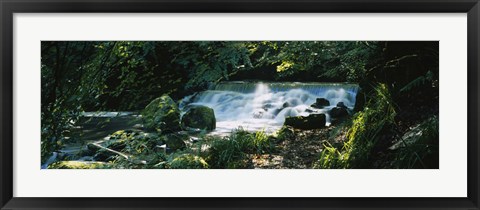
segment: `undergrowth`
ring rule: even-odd
[[[416,132],[416,135],[413,135],[409,141],[404,140],[400,140],[401,146],[395,153],[391,168],[439,168],[439,122],[437,116],[434,116],[422,122],[417,128],[411,130]]]
[[[272,145],[267,134],[262,131],[251,133],[240,128],[234,132],[229,136],[221,138],[217,137],[211,137],[207,140],[207,144],[209,147],[208,153],[206,153],[206,159],[212,168],[249,168],[250,161],[248,157],[249,154],[260,154],[271,151]]]
[[[356,113],[353,118],[352,125],[346,135],[346,142],[339,148],[327,143],[323,146],[325,147],[321,153],[319,161],[315,164],[314,168],[368,168],[372,166],[372,157],[376,145],[382,138],[384,133],[387,133],[390,128],[394,125],[394,119],[396,115],[395,107],[388,88],[385,84],[379,84],[374,90],[376,95],[373,100],[368,102],[363,111]]]

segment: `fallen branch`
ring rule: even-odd
[[[97,143],[100,143],[98,142],[94,142],[96,143],[91,143],[91,145],[95,146],[101,149],[107,150],[108,151],[119,155],[123,157],[128,160],[130,160],[130,157],[127,155],[123,153],[119,152],[115,150],[113,150],[109,148],[103,146]]]

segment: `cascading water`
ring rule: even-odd
[[[325,113],[327,117],[327,126],[330,122],[330,118],[328,112],[331,108],[336,106],[338,102],[343,102],[349,109],[353,109],[355,102],[355,98],[359,87],[355,84],[333,83],[270,83],[260,82],[256,83],[248,82],[226,82],[220,84],[209,90],[201,92],[195,95],[186,97],[181,103],[180,107],[184,112],[191,106],[201,105],[213,108],[217,121],[216,130],[212,133],[222,134],[229,133],[233,130],[241,127],[246,130],[252,131],[263,130],[268,133],[278,130],[283,124],[286,117],[293,116],[307,116],[312,113]],[[324,98],[330,101],[330,106],[319,109],[311,107],[317,98]]]

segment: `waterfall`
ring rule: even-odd
[[[217,122],[217,128],[215,132],[222,133],[228,133],[239,127],[250,131],[263,130],[266,132],[274,132],[282,126],[287,116],[307,116],[312,113],[325,113],[327,116],[327,125],[329,121],[328,111],[339,102],[343,102],[349,109],[353,109],[357,92],[359,88],[357,84],[333,83],[307,83],[287,82],[283,83],[275,82],[223,82],[208,90],[199,93],[194,96],[188,96],[181,103],[180,108],[185,111],[191,106],[202,105],[214,109]],[[317,98],[324,98],[330,101],[330,106],[319,109],[311,107]]]

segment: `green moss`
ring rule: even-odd
[[[157,135],[144,133],[140,131],[128,130],[119,130],[110,135],[110,139],[103,144],[107,147],[111,149],[128,153],[134,155],[138,154],[143,153],[145,149],[153,148],[157,144],[159,139]]]
[[[320,159],[316,165],[317,168],[368,168],[372,166],[372,154],[375,147],[380,139],[381,134],[387,133],[393,124],[396,113],[388,88],[385,84],[379,84],[375,89],[375,95],[374,100],[370,101],[364,110],[354,115],[351,128],[347,131],[346,140],[342,148],[336,148],[329,144],[324,145],[324,148],[321,154]]]
[[[182,127],[184,128],[188,127],[201,129],[209,131],[214,130],[216,127],[216,121],[215,117],[214,110],[208,107],[204,106],[195,106],[197,107],[193,107],[186,112],[182,118],[181,123]]]
[[[184,154],[174,158],[169,164],[171,169],[205,169],[209,168],[209,166],[207,162],[201,157],[190,154]]]
[[[60,162],[56,162],[48,166],[48,169],[104,169],[109,168],[109,165],[105,163],[101,162],[91,162],[71,161],[58,161]]]
[[[144,121],[144,126],[148,129],[155,130],[158,132],[162,132],[166,133],[180,130],[180,111],[178,107],[174,101],[168,95],[164,95],[155,99],[147,105],[143,111],[142,110],[142,114]]]

